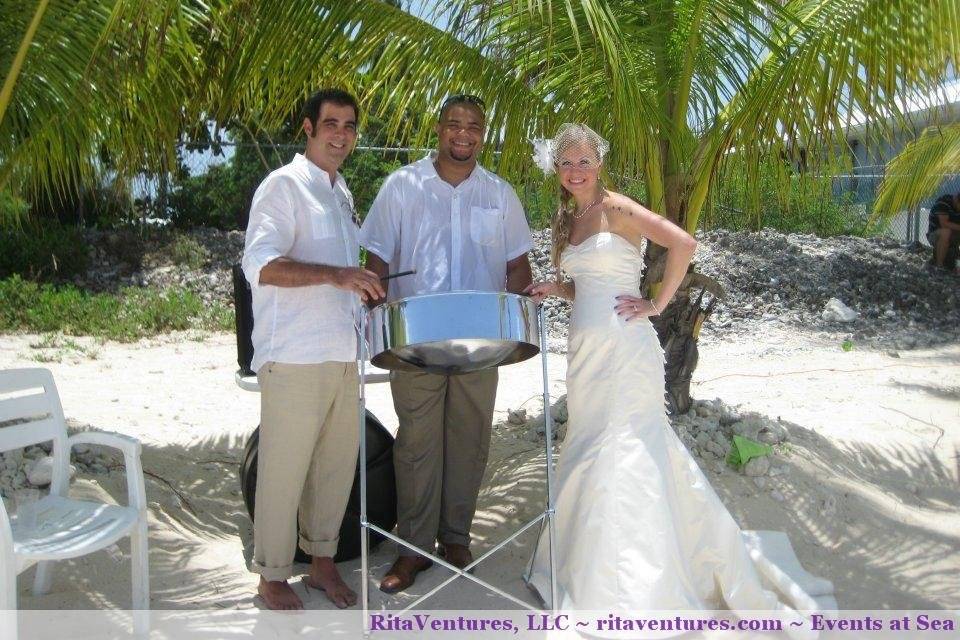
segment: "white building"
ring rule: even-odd
[[[861,114],[855,114],[851,119],[853,123],[846,129],[846,139],[853,168],[851,174],[836,176],[834,190],[836,194],[855,193],[855,201],[867,205],[872,204],[885,170],[886,164],[925,129],[931,126],[951,124],[960,122],[960,78],[953,72],[950,79],[935,92],[908,102],[901,110],[906,114],[906,123],[890,119],[886,124],[893,130],[893,134],[879,143],[870,128],[872,124]],[[960,192],[960,173],[944,175],[940,186],[913,211],[904,211],[891,220],[888,230],[890,235],[906,242],[919,241],[926,244],[927,220],[930,206],[941,194]]]

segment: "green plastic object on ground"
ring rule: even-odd
[[[727,458],[727,463],[738,469],[742,468],[750,459],[771,454],[773,451],[772,446],[737,435],[733,435],[733,444]]]

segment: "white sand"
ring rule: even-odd
[[[791,444],[779,462],[790,470],[759,489],[752,480],[730,470],[708,474],[742,528],[786,530],[804,567],[835,582],[839,606],[848,609],[959,609],[960,601],[960,344],[902,353],[898,359],[884,353],[840,349],[839,341],[773,327],[747,341],[725,342],[704,339],[693,391],[697,399],[720,398],[726,403],[782,419],[790,430]],[[156,609],[253,607],[256,577],[245,569],[251,552],[251,528],[240,497],[237,467],[246,437],[258,422],[259,397],[234,385],[235,345],[231,334],[169,336],[128,345],[73,339],[97,352],[95,359],[69,348],[37,349],[37,336],[3,336],[0,340],[0,368],[43,366],[53,369],[70,425],[117,431],[139,437],[144,443],[143,467],[157,478],[148,478],[152,605]],[[475,551],[481,553],[539,513],[543,494],[543,446],[522,440],[520,428],[498,424],[475,525]],[[38,598],[29,594],[31,570],[20,577],[21,608],[32,609],[129,607],[129,564],[103,553],[58,565],[52,594]],[[496,420],[505,422],[507,409],[525,405],[532,416],[539,413],[540,359],[502,369]],[[530,532],[480,566],[478,575],[523,599],[531,600],[519,577],[534,537]],[[427,602],[428,608],[509,608],[509,603],[462,579]],[[108,475],[80,475],[74,483],[75,495],[125,498],[121,470]],[[394,557],[395,546],[384,543],[372,557],[372,608],[398,608],[414,595],[384,596],[374,586]],[[390,429],[397,425],[387,385],[369,386],[369,407]],[[551,393],[563,394],[564,357],[549,356]],[[421,576],[412,592],[420,595],[447,577],[447,571],[436,567]],[[340,565],[350,584],[359,587],[359,560]],[[305,600],[310,608],[327,608],[326,598],[314,591]],[[770,491],[776,490],[786,499],[774,500]],[[39,363],[37,357],[61,361]]]

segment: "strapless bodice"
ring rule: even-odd
[[[561,268],[575,282],[575,297],[571,319],[571,331],[593,328],[603,330],[624,325],[615,314],[616,296],[624,294],[638,296],[643,262],[640,249],[622,236],[611,232],[600,232],[589,237],[577,245],[568,245],[561,255]]]

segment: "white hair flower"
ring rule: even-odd
[[[538,139],[532,141],[534,152],[532,156],[533,161],[543,172],[547,176],[555,171],[554,163],[554,157],[552,149],[553,145],[553,141],[549,139]]]

